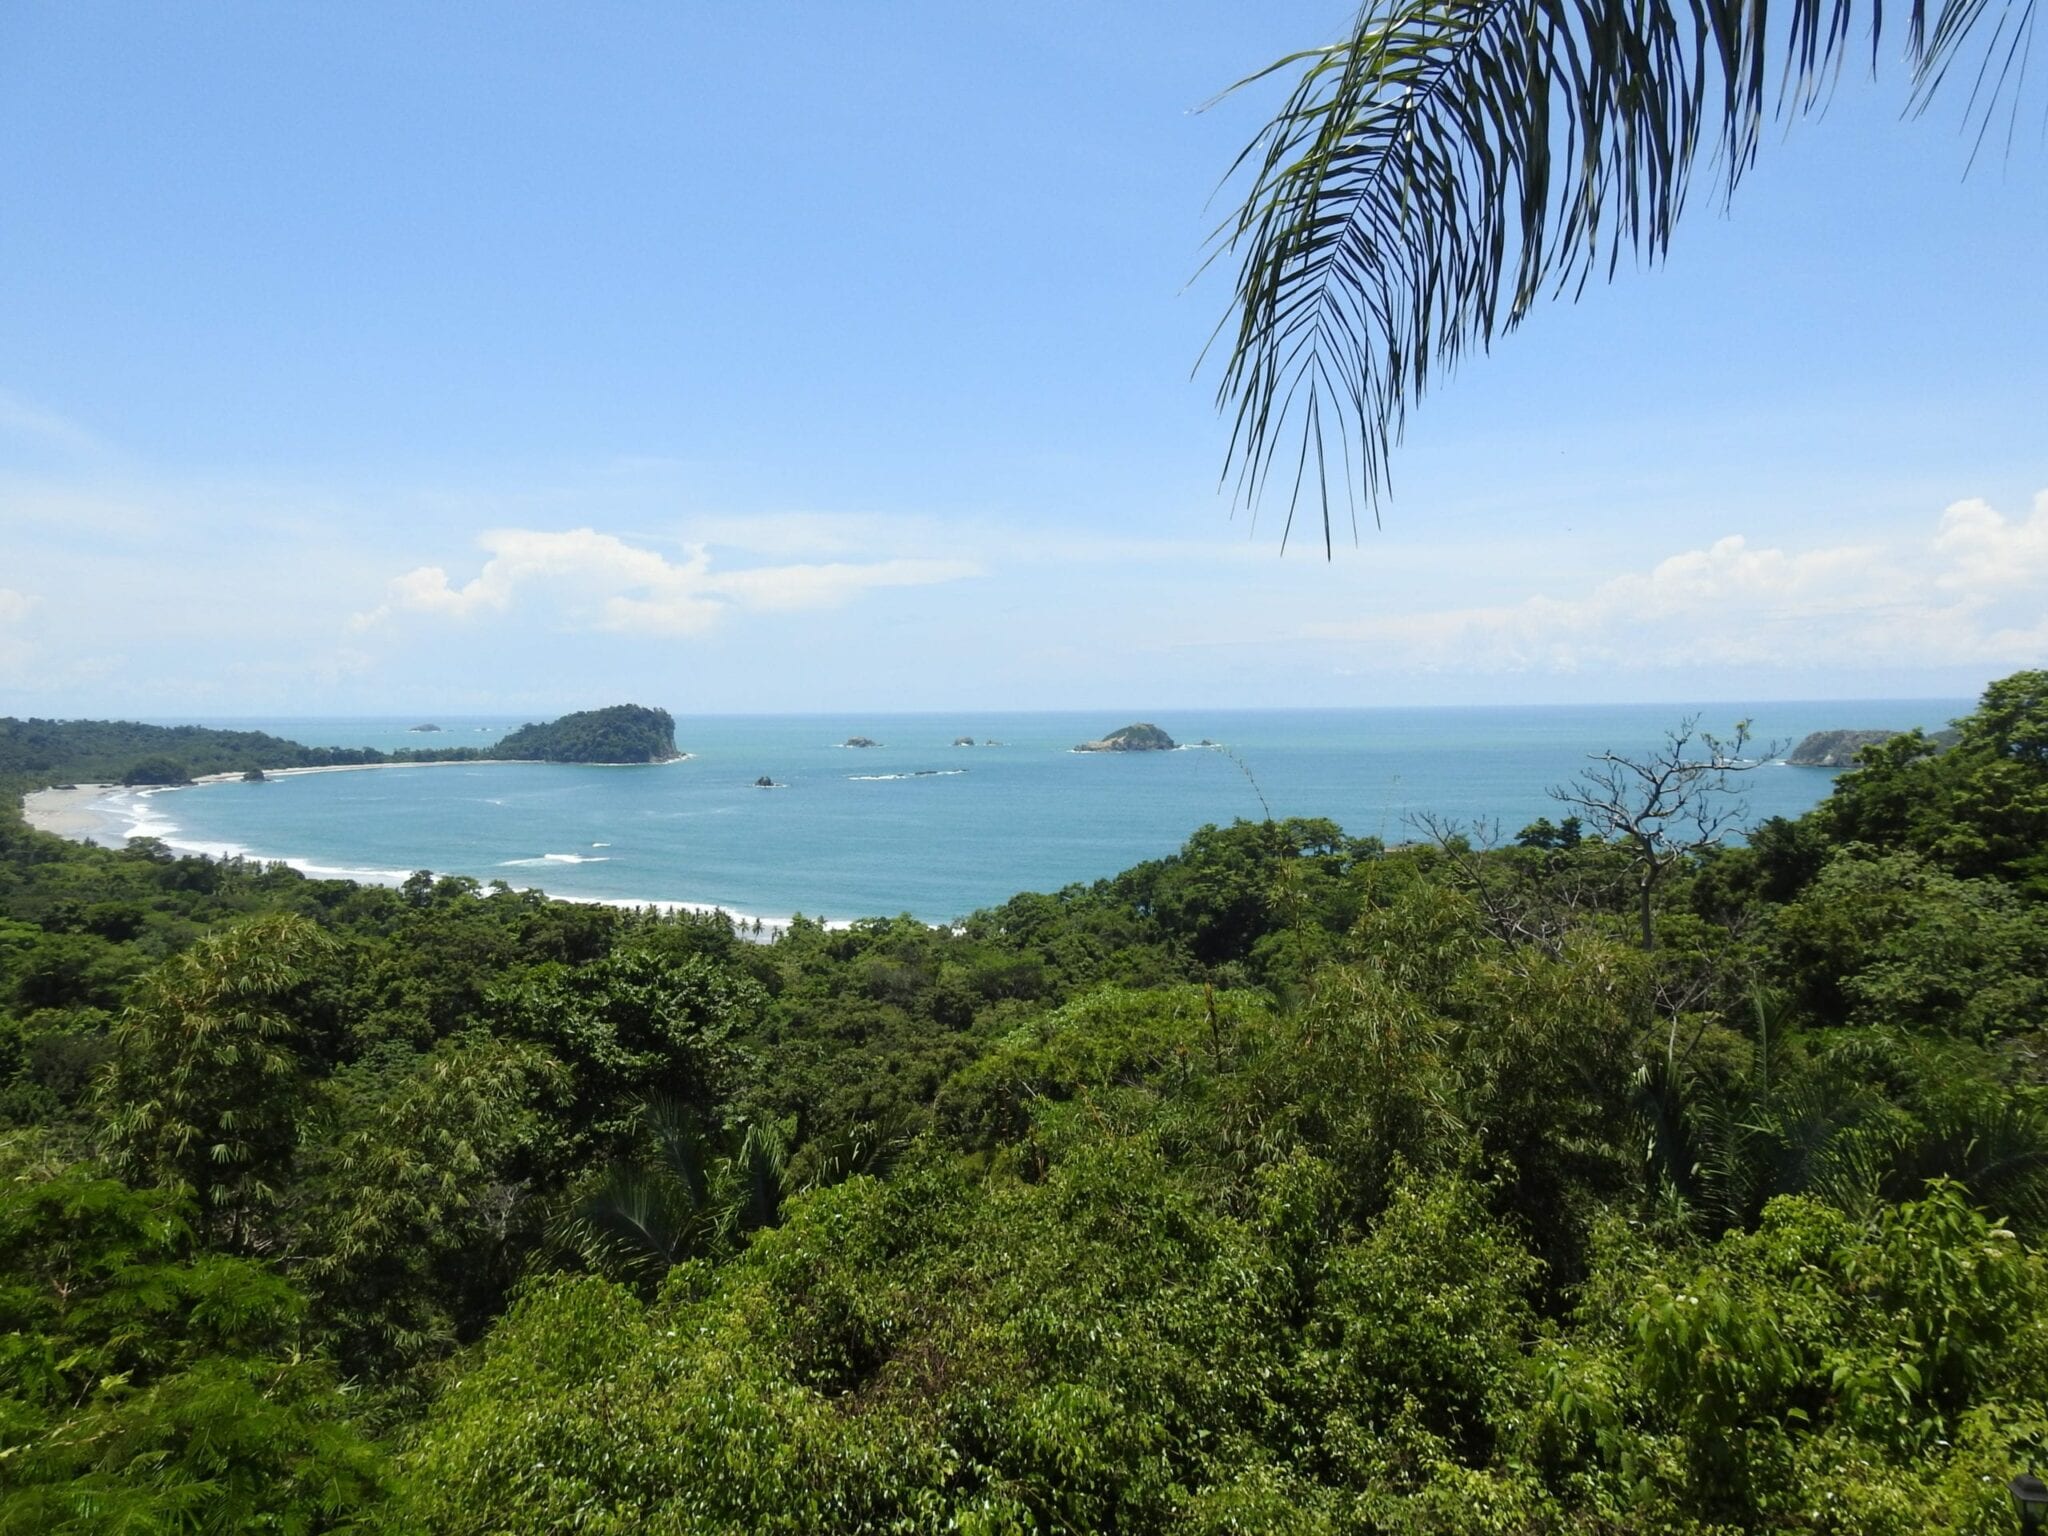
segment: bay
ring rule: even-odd
[[[1786,748],[1812,729],[1938,727],[1972,707],[1961,699],[1790,703],[1256,711],[1228,710],[678,717],[677,737],[689,760],[646,767],[466,764],[315,773],[119,796],[109,803],[134,830],[188,850],[292,861],[309,871],[392,883],[421,868],[581,899],[697,903],[774,921],[796,911],[837,920],[900,914],[945,922],[1027,890],[1055,890],[1173,852],[1198,826],[1266,815],[1329,817],[1353,835],[1408,840],[1419,812],[1497,825],[1506,834],[1561,809],[1547,794],[1599,751],[1644,752],[1689,713],[1720,735],[1747,718],[1758,741]],[[311,745],[396,747],[486,745],[522,722],[509,716],[438,718],[439,733],[416,733],[419,717],[204,720],[196,723],[265,730]],[[1832,772],[1770,763],[1738,778],[1751,820],[1803,813],[1828,792]],[[1070,748],[1137,719],[1154,720],[1184,744],[1208,738],[1229,750],[1079,755]],[[870,749],[842,745],[854,735],[877,741]]]

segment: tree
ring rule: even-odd
[[[1252,172],[1244,203],[1218,233],[1217,256],[1242,252],[1219,404],[1236,412],[1229,459],[1243,500],[1257,499],[1275,468],[1291,480],[1288,531],[1306,483],[1319,494],[1326,554],[1333,534],[1332,482],[1371,505],[1386,486],[1388,450],[1432,372],[1515,327],[1542,296],[1579,292],[1599,266],[1611,274],[1624,251],[1655,261],[1666,252],[1702,147],[1713,146],[1724,199],[1752,164],[1767,109],[1794,118],[1823,105],[1851,48],[1856,0],[1796,0],[1777,11],[1741,0],[1644,0],[1628,5],[1558,0],[1366,0],[1348,38],[1287,56],[1244,83],[1299,69],[1292,95],[1233,167]],[[1905,40],[1917,108],[1925,105],[1974,38],[1986,47],[1971,99],[1980,142],[1993,123],[2016,109],[2036,0],[1912,0]],[[1871,0],[1867,9],[1874,66],[1886,7]]]
[[[164,1531],[318,1532],[356,1529],[385,1491],[389,1465],[345,1418],[349,1403],[328,1364],[304,1350],[302,1296],[259,1263],[203,1250],[186,1199],[160,1189],[138,1190],[74,1167],[40,1179],[0,1179],[0,1466],[0,1535]]]
[[[184,785],[191,782],[191,771],[183,762],[164,756],[153,756],[136,762],[122,774],[121,781],[124,786],[147,786]]]
[[[1630,757],[1611,751],[1599,753],[1573,784],[1553,787],[1549,793],[1585,821],[1602,838],[1621,842],[1632,854],[1631,871],[1643,950],[1655,950],[1653,899],[1656,888],[1676,864],[1719,845],[1725,835],[1737,826],[1747,807],[1734,793],[1729,776],[1756,767],[1760,760],[1742,757],[1749,740],[1747,721],[1738,724],[1734,737],[1726,742],[1698,729],[1697,717],[1689,717],[1667,735],[1663,747],[1643,757]]]
[[[247,1243],[252,1213],[273,1201],[294,1153],[296,1109],[304,1093],[304,1066],[292,1044],[300,1029],[288,1005],[333,944],[314,924],[294,916],[275,914],[209,936],[146,977],[113,1033],[114,1058],[101,1088],[106,1143],[118,1168],[141,1179],[178,1185],[195,1195],[201,1221],[231,1242]]]
[[[784,1128],[774,1124],[751,1124],[721,1131],[708,1126],[690,1104],[659,1097],[644,1106],[640,1117],[647,1147],[641,1157],[617,1160],[587,1182],[578,1199],[562,1211],[554,1229],[557,1243],[594,1270],[620,1278],[657,1280],[687,1256],[730,1251],[744,1235],[777,1222],[785,1195],[792,1193]]]
[[[318,1323],[350,1370],[391,1370],[429,1359],[496,1312],[523,1256],[519,1219],[525,1190],[515,1171],[541,1136],[533,1101],[566,1075],[539,1048],[473,1031],[440,1043],[432,1052],[383,1072],[360,1068],[329,1081],[327,1099],[335,1113],[319,1125],[303,1159],[295,1220],[296,1270],[311,1291]]]
[[[1956,722],[1955,743],[1944,749],[1939,741],[1914,730],[1867,749],[1856,771],[1843,775],[1834,794],[1819,810],[1818,819],[1834,840],[1909,848],[1958,875],[2008,880],[2037,901],[2048,895],[2048,670],[2020,672],[1987,686],[1977,711]]]
[[[556,1112],[560,1145],[540,1161],[553,1174],[591,1158],[615,1156],[627,1149],[638,1135],[639,1106],[654,1097],[669,1098],[705,1111],[718,1102],[734,1069],[731,1033],[759,1014],[767,999],[757,983],[698,954],[671,961],[646,950],[623,950],[581,967],[542,966],[492,996],[490,1017],[498,1033],[537,1042],[567,1068],[563,1103]]]

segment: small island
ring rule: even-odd
[[[753,787],[765,789],[784,787],[769,776],[763,775],[753,781]]]
[[[1154,724],[1141,722],[1123,727],[1098,740],[1079,744],[1073,750],[1079,752],[1127,752],[1176,750],[1177,745],[1169,735]]]
[[[407,728],[412,733],[440,733],[444,729],[437,724],[431,723],[422,723]]]
[[[955,747],[974,747],[976,743],[971,736],[961,736],[955,738],[951,744]]]
[[[879,747],[880,743],[870,738],[863,736],[854,736],[847,739],[842,745],[843,747],[864,749]]]
[[[627,704],[567,714],[550,723],[528,723],[506,736],[488,751],[494,759],[614,765],[669,762],[682,756],[675,743],[673,718],[667,711]]]

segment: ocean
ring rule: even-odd
[[[1499,827],[1507,837],[1536,818],[1565,813],[1545,790],[1571,779],[1597,750],[1646,751],[1688,713],[1721,735],[1747,717],[1757,741],[1784,750],[1812,729],[1937,727],[1971,708],[1970,700],[1322,710],[679,717],[676,735],[689,760],[644,768],[475,763],[311,774],[110,796],[104,806],[129,828],[185,850],[289,861],[311,873],[392,883],[421,868],[586,900],[704,904],[774,923],[795,912],[835,920],[903,914],[946,922],[1020,893],[1094,880],[1175,850],[1198,826],[1266,815],[1329,817],[1354,835],[1409,840],[1421,812]],[[486,745],[522,722],[507,716],[438,719],[439,734],[414,733],[414,718],[216,719],[196,723],[263,730],[308,744],[376,747]],[[1751,820],[1803,812],[1829,792],[1831,772],[1769,762],[1736,778]],[[1226,748],[1138,754],[1076,754],[1070,748],[1139,718],[1154,720],[1183,744],[1208,739]],[[845,747],[858,734],[879,745]]]

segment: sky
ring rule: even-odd
[[[1701,189],[1665,263],[1552,307],[1432,388],[1394,457],[1394,493],[1331,558],[1218,489],[1228,435],[1203,345],[1229,306],[1229,271],[1198,271],[1231,189],[1218,183],[1278,97],[1216,94],[1267,61],[1342,32],[1348,5],[990,3],[128,4],[18,0],[0,9],[0,714],[168,718],[569,709],[630,700],[685,713],[1960,697],[2048,652],[2048,132],[1970,164],[1959,96],[1911,120],[1904,67],[1849,71],[1825,116],[1767,132],[1757,168],[1726,208]]]

